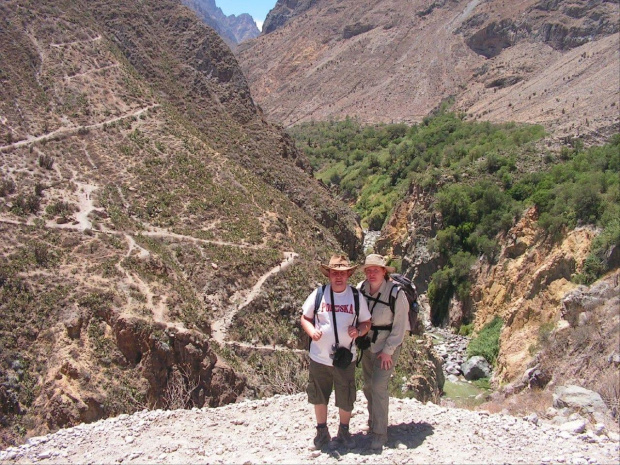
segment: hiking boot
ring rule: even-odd
[[[317,433],[313,441],[314,445],[317,450],[321,449],[330,442],[331,438],[327,426],[317,427]]]
[[[348,449],[351,449],[355,447],[355,441],[352,437],[348,428],[343,428],[341,425],[338,430],[338,433],[336,439],[334,440]]]
[[[371,445],[371,449],[382,449],[383,447],[387,442],[387,435],[373,433],[372,438]]]

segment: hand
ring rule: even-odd
[[[358,337],[358,330],[356,326],[349,326],[348,329],[348,333],[350,337],[354,340]]]
[[[391,368],[393,364],[392,357],[391,355],[383,352],[382,352],[377,355],[381,362],[381,369],[387,370]]]
[[[313,331],[312,335],[311,337],[313,341],[318,341],[322,336],[322,331],[315,328]]]

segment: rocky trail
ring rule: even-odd
[[[261,400],[247,401],[216,408],[167,411],[145,411],[88,424],[83,424],[42,437],[31,438],[23,445],[0,451],[0,463],[55,463],[78,464],[111,463],[207,463],[216,464],[297,463],[320,464],[339,463],[456,463],[460,464],[503,463],[526,463],[609,464],[618,463],[619,451],[617,437],[611,438],[602,432],[577,434],[549,425],[501,414],[442,407],[430,403],[423,404],[413,399],[390,399],[389,441],[382,451],[369,450],[370,439],[360,430],[366,421],[366,407],[364,395],[359,391],[350,428],[357,445],[349,451],[332,443],[323,450],[313,450],[314,416],[304,394],[281,396]],[[331,433],[336,434],[337,418],[332,395],[328,423]]]

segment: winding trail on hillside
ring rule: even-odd
[[[225,313],[222,317],[214,321],[212,325],[212,338],[220,344],[224,344],[258,350],[283,351],[297,351],[284,346],[248,344],[244,342],[227,340],[228,330],[236,314],[252,302],[259,294],[268,278],[287,269],[298,257],[297,252],[283,252],[284,257],[282,262],[270,269],[260,277],[251,289],[237,292],[241,295],[247,294],[241,304],[237,305],[233,311]],[[119,288],[125,295],[130,303],[136,299],[131,294],[131,289],[137,289],[145,299],[144,306],[151,310],[154,321],[168,325],[180,330],[186,329],[182,323],[169,321],[166,316],[166,304],[167,296],[158,294],[149,283],[144,280],[137,274],[125,268],[121,260],[114,266],[125,277]],[[94,229],[89,216],[93,211],[100,211],[104,209],[95,207],[92,194],[100,188],[95,184],[73,181],[77,186],[78,210],[74,215],[75,221],[71,223],[58,224],[53,219],[46,222],[46,227],[53,229],[73,230],[81,232]],[[147,230],[139,232],[138,236],[154,237],[198,243],[203,243],[247,249],[263,249],[264,245],[237,243],[215,240],[207,240],[171,232],[162,228],[147,226]],[[148,258],[150,254],[148,250],[138,245],[134,236],[127,233],[111,230],[100,225],[96,232],[123,237],[127,244],[127,251],[124,258],[132,257],[135,250],[139,250],[137,257],[144,260]],[[19,225],[35,226],[34,219],[31,218],[24,222],[0,217],[0,223]]]
[[[194,237],[171,232],[161,228],[153,227],[149,227],[147,230],[139,232],[139,235],[150,237],[166,238],[171,239],[176,239],[182,241],[187,241],[197,243],[211,244],[221,246],[226,246],[239,248],[256,250],[264,248],[262,245],[239,243],[225,241],[204,239]]]
[[[80,131],[83,130],[99,129],[109,124],[128,118],[137,117],[149,110],[161,106],[158,104],[152,104],[132,112],[97,123],[79,126],[63,126],[51,132],[38,136],[29,136],[28,138],[6,145],[0,147],[0,152],[30,145],[37,142],[46,141],[56,137],[63,137],[76,134]]]
[[[281,263],[262,275],[250,291],[243,303],[237,307],[234,312],[229,312],[221,318],[212,323],[212,336],[218,343],[222,344],[226,343],[226,338],[229,327],[236,314],[254,300],[261,290],[262,286],[269,277],[284,270],[289,267],[298,256],[298,254],[293,252],[284,252],[285,259]],[[239,342],[231,341],[231,344],[240,344]],[[265,346],[262,348],[267,348],[271,346]],[[275,346],[272,346],[275,350]]]
[[[165,229],[147,225],[145,229],[132,235],[109,229],[99,224],[94,231],[90,216],[93,211],[105,211],[95,206],[92,194],[100,188],[95,184],[76,181],[77,173],[73,172],[73,181],[77,186],[78,211],[74,213],[75,222],[59,223],[52,219],[47,220],[45,226],[51,229],[74,230],[81,232],[88,230],[95,232],[122,237],[129,246],[125,258],[130,258],[136,249],[140,249],[138,257],[145,260],[150,253],[136,243],[136,236],[151,237],[228,247],[256,250],[265,248],[266,237],[261,244],[237,243],[219,240],[204,239],[172,232]],[[250,290],[237,292],[241,295],[247,294],[243,302],[232,311],[214,321],[212,337],[221,344],[231,344],[264,350],[290,350],[289,348],[272,346],[259,346],[233,341],[226,341],[228,329],[235,315],[254,300],[269,277],[288,268],[299,255],[293,251],[285,252],[283,261],[262,275]],[[140,278],[138,274],[123,267],[121,259],[115,266],[125,279],[119,286],[131,304],[135,299],[130,290],[137,289],[145,298],[144,306],[151,310],[155,321],[178,327],[184,327],[181,323],[166,321],[166,296],[159,296],[148,282]],[[73,135],[83,130],[98,129],[126,118],[137,117],[153,108],[159,107],[159,104],[153,104],[98,123],[79,126],[67,125],[39,136],[29,136],[25,139],[0,147],[0,152],[6,151],[59,137]],[[18,225],[35,226],[35,218],[29,218],[24,221],[16,220],[0,215],[0,223]],[[87,150],[84,145],[87,160],[93,169],[98,169]],[[50,44],[54,47],[64,47],[78,44],[82,41],[68,43]],[[100,35],[86,41],[100,40]],[[44,56],[43,50],[38,47],[40,54]],[[119,194],[125,203],[120,187]],[[41,45],[31,37],[36,46]],[[255,203],[253,196],[251,202]],[[75,75],[66,79],[79,76]],[[62,174],[58,173],[62,179]]]

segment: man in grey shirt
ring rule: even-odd
[[[369,431],[372,436],[371,449],[381,449],[387,442],[387,434],[389,399],[388,384],[401,350],[401,346],[405,335],[409,329],[408,309],[409,305],[404,292],[400,292],[400,287],[389,279],[389,274],[396,270],[392,267],[387,265],[384,257],[376,254],[369,254],[362,268],[367,278],[359,287],[370,309],[372,326],[368,336],[370,340],[370,347],[363,351],[362,362],[364,384],[363,391],[368,401],[369,421],[368,419]],[[390,307],[391,295],[394,301],[394,309]]]

